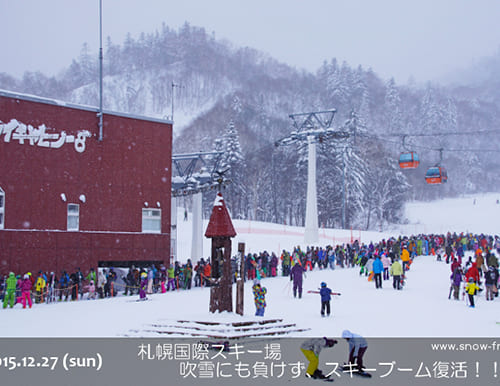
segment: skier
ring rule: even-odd
[[[358,373],[364,373],[363,358],[368,346],[366,340],[360,335],[354,333],[348,330],[344,330],[342,333],[342,338],[346,339],[349,345],[349,357],[348,361],[349,369],[350,370],[356,369],[351,365],[356,364],[356,368]]]
[[[325,310],[326,312],[326,316],[330,316],[330,312],[331,310],[330,305],[332,290],[328,288],[326,283],[322,281],[321,286],[321,287],[319,292],[321,296],[321,316],[324,317],[325,315]]]
[[[266,288],[261,286],[260,281],[261,280],[256,279],[255,278],[253,287],[252,287],[256,309],[256,316],[264,316],[265,306],[266,308],[265,296],[267,292]]]
[[[290,280],[293,280],[293,293],[294,297],[297,297],[297,289],[298,291],[298,295],[300,299],[302,296],[302,292],[303,276],[305,273],[305,271],[301,264],[295,264],[292,268],[290,272]]]
[[[309,339],[303,342],[300,348],[305,357],[309,360],[309,363],[306,372],[306,377],[317,379],[328,379],[318,368],[319,362],[319,356],[323,348],[330,348],[337,344],[337,340],[327,338],[326,336],[322,338],[315,338]]]
[[[467,285],[466,283],[465,291],[468,295],[469,303],[469,307],[474,308],[475,306],[474,300],[474,296],[478,290],[482,289],[475,283],[473,277],[469,277]]]

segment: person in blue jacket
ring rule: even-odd
[[[377,255],[373,263],[374,280],[375,282],[376,288],[382,288],[382,274],[384,270],[383,264],[380,258],[381,257]]]
[[[330,304],[332,289],[328,288],[326,283],[322,281],[321,286],[321,287],[319,292],[321,296],[321,316],[324,317],[326,311],[326,316],[330,316],[331,308],[330,309]]]

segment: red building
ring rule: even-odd
[[[0,91],[0,274],[33,272],[40,270],[59,272],[64,269],[71,272],[78,266],[85,272],[91,267],[106,266],[124,266],[133,262],[139,265],[152,262],[168,264],[170,258],[172,122],[117,113],[103,112],[103,139],[99,141],[98,108],[71,105],[52,100]]]

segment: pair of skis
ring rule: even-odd
[[[307,293],[311,293],[318,294],[321,292],[318,290],[308,290]],[[331,292],[330,295],[342,296],[340,292]]]

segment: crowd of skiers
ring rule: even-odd
[[[235,255],[231,260],[232,274],[234,282],[242,274],[248,280],[261,279],[266,277],[289,276],[293,283],[293,296],[302,298],[302,277],[307,270],[358,267],[361,275],[368,276],[375,284],[375,288],[382,288],[383,282],[392,278],[392,288],[399,290],[403,288],[406,273],[415,257],[421,255],[433,255],[450,263],[452,272],[451,278],[452,284],[451,291],[455,299],[459,297],[460,283],[466,281],[465,291],[475,293],[479,290],[470,284],[471,277],[475,286],[480,286],[484,279],[486,300],[493,300],[498,292],[498,261],[493,252],[500,251],[500,239],[496,236],[448,233],[447,235],[422,235],[407,237],[392,238],[375,243],[364,244],[357,241],[349,244],[321,247],[308,247],[304,250],[297,246],[291,251],[283,250],[279,257],[273,252],[250,253],[244,256],[243,273],[239,272],[240,263]],[[193,266],[189,258],[184,265],[177,262],[167,268],[163,264],[158,268],[154,265],[143,267],[131,266],[126,274],[118,279],[117,270],[111,267],[97,270],[92,269],[84,275],[78,267],[72,274],[62,270],[58,276],[53,272],[38,272],[37,276],[30,273],[16,276],[12,271],[8,277],[0,278],[0,292],[3,296],[5,307],[20,303],[25,307],[35,303],[115,296],[122,290],[124,295],[140,294],[143,299],[147,293],[164,292],[181,289],[190,290],[193,282],[195,287],[212,286],[212,268],[210,259],[201,259]],[[473,252],[474,260],[464,261],[465,251]]]
[[[450,287],[449,300],[453,294],[453,299],[460,300],[460,291],[463,282],[463,297],[468,303],[469,307],[475,308],[474,296],[484,289],[480,286],[484,283],[486,301],[493,301],[498,296],[499,274],[499,264],[495,252],[500,253],[500,239],[496,236],[464,234],[448,234],[447,238],[443,240],[443,255],[438,254],[438,260],[445,260],[450,266],[451,273],[450,278],[451,283]],[[468,259],[464,258],[468,251]]]

